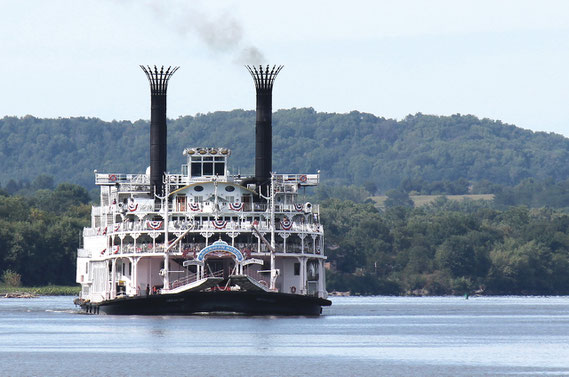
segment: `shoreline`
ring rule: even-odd
[[[41,296],[78,296],[80,292],[80,286],[60,286],[48,285],[50,286],[26,287],[18,287],[0,286],[0,298],[35,298]]]

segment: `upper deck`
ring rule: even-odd
[[[101,186],[115,185],[120,187],[120,191],[149,192],[150,188],[150,182],[149,175],[145,174],[97,173],[95,175],[95,184]],[[290,192],[290,186],[318,186],[320,179],[319,174],[275,174],[275,191]],[[248,179],[242,176],[226,174],[228,175],[210,177],[204,176],[194,177],[184,174],[166,174],[164,183],[174,186],[185,186],[210,180],[215,177],[216,180],[221,181],[238,184],[239,185]]]
[[[163,183],[169,186],[169,192],[185,186],[208,181],[226,182],[241,185],[254,190],[254,184],[248,183],[251,179],[230,173],[228,169],[228,160],[231,154],[230,150],[226,148],[213,148],[186,148],[182,154],[187,157],[187,163],[182,165],[180,174],[165,174]],[[117,186],[119,192],[150,193],[150,172],[143,174],[99,173],[95,171],[95,183],[100,186]],[[319,184],[319,174],[275,174],[273,183],[276,192],[296,192],[297,187],[306,186],[315,186]]]

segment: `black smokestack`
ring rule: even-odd
[[[259,185],[266,186],[270,178],[270,174],[272,170],[272,91],[275,78],[284,66],[273,66],[272,69],[267,65],[265,69],[261,66],[257,68],[253,66],[246,66],[254,80],[256,91],[256,134],[255,157],[255,179]]]
[[[166,100],[168,81],[173,74],[177,71],[179,67],[168,67],[165,71],[163,65],[159,70],[155,65],[153,69],[149,66],[146,67],[140,66],[147,76],[150,83],[151,95],[151,110],[150,133],[150,180],[151,188],[157,194],[161,194],[163,189],[163,176],[166,171],[167,155],[167,135],[166,112]]]

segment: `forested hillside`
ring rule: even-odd
[[[9,196],[0,191],[0,272],[11,271],[20,275],[23,283],[27,285],[50,284],[73,284],[75,279],[76,253],[81,240],[82,228],[88,225],[91,208],[87,191],[80,186],[69,184],[61,184],[54,189],[38,189],[30,196]]]
[[[549,178],[554,182],[569,179],[569,140],[559,135],[528,131],[496,121],[458,115],[440,117],[419,114],[397,121],[357,112],[346,114],[319,113],[310,108],[277,111],[273,118],[273,168],[279,172],[313,172],[321,170],[324,181],[341,184],[373,184],[381,192],[404,185],[412,189],[435,182],[466,180],[466,184],[486,180],[495,184],[514,186],[529,177],[541,181]],[[32,181],[41,174],[53,176],[56,182],[72,182],[87,187],[93,187],[93,169],[103,172],[144,172],[149,163],[149,125],[147,121],[106,122],[93,118],[78,118],[40,119],[28,116],[22,118],[6,117],[0,120],[0,185],[6,188],[11,180]],[[189,146],[224,146],[232,149],[232,167],[234,172],[249,173],[253,171],[255,112],[236,110],[182,117],[168,122],[168,170],[176,173],[183,162],[182,149]]]
[[[434,203],[420,208],[396,207],[380,212],[371,205],[331,199],[322,203],[322,218],[326,227],[327,255],[337,271],[328,274],[328,289],[363,294],[398,294],[437,295],[479,292],[485,294],[569,294],[569,215],[560,211],[549,209],[529,209],[525,207],[512,207],[502,210],[494,209],[490,202],[452,202],[441,198]]]
[[[317,113],[312,108],[276,111],[273,118],[273,166],[276,171],[293,173],[322,171],[323,184],[308,195],[321,204],[328,258],[334,270],[328,274],[329,290],[348,290],[361,294],[443,294],[482,291],[488,294],[569,294],[569,215],[569,140],[559,135],[532,132],[491,120],[459,115],[444,117],[417,114],[397,121],[357,112],[346,114]],[[103,172],[144,172],[148,164],[149,124],[145,121],[104,122],[98,119],[82,118],[39,119],[29,116],[23,118],[7,117],[0,120],[0,270],[20,275],[24,284],[74,283],[75,258],[82,227],[88,223],[90,210],[88,190],[93,187],[93,169]],[[232,171],[244,174],[253,172],[255,112],[235,110],[180,118],[169,122],[168,139],[169,170],[176,173],[183,162],[182,150],[189,146],[224,146],[232,149]],[[414,208],[408,194],[463,194],[467,192],[495,195],[493,201],[455,203],[441,198],[424,207]],[[384,210],[379,210],[369,203],[369,196],[381,192],[387,195]]]

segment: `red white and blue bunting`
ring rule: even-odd
[[[161,228],[163,222],[159,220],[148,220],[147,223],[148,228],[152,229],[153,230],[157,230]]]
[[[194,259],[196,256],[196,250],[195,248],[185,247],[182,253],[182,257],[185,258],[189,258],[189,255],[192,254]]]
[[[120,247],[121,246],[118,245],[114,246],[112,250],[113,250],[113,254],[117,254],[119,252],[120,248]]]
[[[293,224],[289,219],[285,217],[280,222],[281,227],[283,230],[287,230],[287,231],[291,229]]]
[[[200,211],[200,207],[199,203],[190,203],[189,206],[190,210],[193,211]]]
[[[241,251],[245,258],[246,259],[251,257],[251,250],[249,248],[245,248],[241,250]]]
[[[243,208],[243,203],[229,203],[229,208],[234,211],[241,211]]]
[[[138,208],[138,203],[132,203],[132,202],[128,204],[128,210],[129,212],[133,212],[137,210]]]
[[[217,220],[212,220],[212,222],[213,226],[217,229],[222,229],[226,227],[227,223],[227,221],[222,219],[215,219]]]
[[[299,212],[303,212],[304,206],[301,204],[295,204],[294,206],[296,211]]]
[[[120,223],[116,223],[118,224],[114,224],[114,226],[113,231],[116,232],[120,230],[122,224]]]

